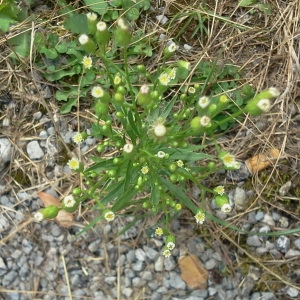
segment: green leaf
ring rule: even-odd
[[[13,46],[15,51],[17,55],[24,58],[29,56],[30,46],[30,32],[28,31],[29,32],[24,32],[10,39],[9,38],[9,43]],[[15,56],[14,52],[12,56],[13,58],[14,56],[17,60],[18,57],[15,57]]]
[[[139,17],[139,10],[137,8],[133,7],[126,13],[126,15],[128,19],[133,21],[138,19]]]
[[[84,0],[85,4],[92,10],[95,12],[96,12],[101,15],[104,15],[107,10],[107,6],[108,6],[107,0]]]
[[[72,107],[77,105],[77,98],[72,98],[68,100],[68,102],[63,105],[60,109],[60,113],[65,114],[70,112],[72,108]]]
[[[50,59],[54,59],[58,57],[58,54],[55,48],[48,49],[44,44],[39,50],[39,52],[45,54],[46,57]]]
[[[0,31],[5,32],[7,32],[9,28],[9,26],[13,24],[14,23],[16,23],[16,21],[5,14],[6,13],[0,12]]]
[[[271,16],[272,10],[272,9],[270,5],[268,4],[257,4],[257,8],[262,12],[269,16],[270,14]]]
[[[68,29],[73,33],[78,34],[82,34],[87,32],[88,30],[87,18],[86,15],[82,14],[72,13],[70,14],[69,14],[64,23],[64,26]]]
[[[169,153],[171,158],[174,159],[178,160],[195,161],[206,159],[213,159],[213,157],[207,154],[203,153],[198,153],[194,152],[189,149],[188,149],[177,148],[177,149],[168,150],[167,148],[166,153]]]
[[[137,194],[137,190],[136,190],[132,187],[130,188],[128,188],[128,190],[126,192],[116,199],[115,203],[112,208],[113,211],[117,211],[124,208],[129,206],[131,201],[132,201],[133,197]]]
[[[257,0],[241,0],[238,5],[240,7],[244,7],[252,5],[257,3]]]

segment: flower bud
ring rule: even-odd
[[[98,15],[92,12],[88,13],[87,14],[88,31],[89,34],[95,34],[96,30],[97,16]]]
[[[131,38],[131,33],[123,18],[119,18],[117,22],[117,27],[115,31],[115,41],[118,46],[126,46],[130,44]]]
[[[95,53],[97,47],[94,41],[85,34],[83,34],[79,36],[79,42],[84,50],[89,53]]]
[[[41,210],[40,209],[40,213],[42,213],[42,214],[45,220],[46,219],[52,219],[56,217],[61,209],[54,205],[50,205],[45,208]]]
[[[178,77],[181,79],[186,79],[188,76],[190,72],[191,68],[191,64],[189,62],[181,60],[180,59],[177,63],[178,68],[177,73],[178,73]]]
[[[137,103],[142,106],[146,106],[150,104],[152,100],[150,93],[150,89],[148,85],[144,84],[145,85],[142,85],[139,92],[137,96]]]
[[[107,28],[107,26],[105,22],[101,21],[97,23],[96,28],[97,29],[95,33],[95,39],[97,43],[99,46],[107,44],[110,38],[110,34]]]

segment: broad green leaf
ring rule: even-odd
[[[137,8],[133,7],[126,13],[126,15],[128,19],[133,21],[138,19],[139,17],[139,10]]]
[[[262,12],[269,16],[270,14],[271,16],[272,10],[272,9],[270,5],[268,4],[257,4],[257,8]]]
[[[241,0],[238,5],[240,7],[244,7],[252,5],[257,3],[257,0]]]
[[[29,56],[30,46],[30,32],[28,31],[26,32],[24,32],[18,35],[13,38],[9,39],[9,43],[12,44],[17,55],[24,58]],[[15,57],[16,59],[19,57]]]
[[[78,34],[82,34],[87,32],[88,31],[87,18],[85,14],[83,14],[71,13],[70,15],[69,13],[63,25],[73,33]]]
[[[166,151],[164,152],[169,153],[171,158],[173,159],[180,160],[194,161],[206,159],[212,159],[213,157],[209,155],[204,153],[200,153],[194,152],[189,149],[186,149],[178,148],[176,149],[166,149],[162,151]]]
[[[5,32],[7,32],[9,28],[9,26],[16,22],[15,20],[9,17],[2,12],[0,12],[0,31]]]
[[[48,49],[44,44],[40,49],[39,52],[45,54],[46,57],[50,59],[56,59],[58,56],[58,54],[55,48]]]
[[[72,107],[77,105],[77,98],[72,98],[68,100],[67,103],[64,104],[60,109],[60,113],[65,114],[65,113],[69,113],[71,111]]]
[[[84,0],[85,3],[89,8],[95,12],[96,12],[101,15],[104,15],[107,10],[108,4],[107,0]]]

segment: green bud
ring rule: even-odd
[[[95,113],[97,117],[101,119],[107,116],[108,114],[108,112],[109,108],[107,103],[102,103],[101,101],[97,101],[97,102],[94,108],[95,109]]]
[[[74,188],[72,192],[73,194],[77,196],[80,195],[81,195],[82,191],[81,188],[77,188],[79,187],[75,188]]]
[[[116,171],[114,170],[107,170],[106,173],[110,178],[114,178],[116,175]]]
[[[184,141],[180,143],[180,148],[186,149],[188,147],[188,143],[185,141]]]
[[[148,209],[152,207],[152,205],[149,201],[145,201],[144,203],[143,201],[142,207],[146,209]]]
[[[119,118],[124,118],[124,113],[119,111],[117,112],[116,113],[116,117]]]
[[[158,207],[154,206],[153,205],[152,209],[151,209],[153,213],[157,213],[158,211]]]
[[[95,39],[97,43],[99,46],[106,45],[108,42],[110,38],[110,34],[108,30],[107,31],[107,26],[105,22],[101,21],[97,23],[96,28],[97,29],[95,33]]]
[[[187,95],[185,93],[180,95],[180,99],[181,101],[185,101],[187,99]]]
[[[170,177],[170,181],[173,182],[177,182],[178,178],[176,174],[171,174]]]
[[[118,104],[123,104],[125,100],[124,94],[119,93],[115,93],[113,97],[115,102]]]
[[[121,159],[120,161],[120,158],[116,157],[113,159],[113,164],[115,164],[115,165],[120,163]]]
[[[211,161],[211,163],[210,161],[207,165],[208,169],[212,171],[216,169],[216,163]]]
[[[174,235],[168,235],[166,238],[166,243],[167,243],[171,242],[175,244],[175,240],[176,240]]]
[[[146,106],[150,104],[152,100],[150,92],[150,87],[145,84],[143,85],[142,85],[139,92],[137,96],[137,100],[138,104],[142,106]]]
[[[208,108],[208,115],[213,116],[214,116],[214,115],[217,110],[217,105],[215,104],[210,104]]]
[[[130,44],[131,40],[131,33],[127,25],[124,20],[125,19],[120,18],[117,22],[117,27],[115,31],[115,41],[118,46],[126,46]]]
[[[93,35],[96,31],[97,15],[94,13],[87,13],[87,17],[88,29],[88,33]]]
[[[50,205],[45,208],[39,211],[43,214],[44,219],[52,219],[56,217],[61,209],[54,205]]]
[[[96,43],[90,38],[85,34],[81,34],[79,38],[79,42],[84,50],[89,53],[95,53],[95,52],[97,48]]]
[[[181,60],[180,59],[177,63],[178,67],[177,73],[179,78],[182,79],[186,79],[188,76],[190,72],[191,68],[191,64],[189,62]]]
[[[98,144],[97,147],[97,151],[100,152],[104,151],[105,147],[103,144]]]
[[[150,94],[151,97],[154,102],[155,100],[155,102],[159,100],[160,95],[158,91],[156,89],[154,92],[153,90]]]
[[[177,164],[173,163],[169,165],[169,169],[171,172],[175,172],[177,169]]]
[[[216,195],[215,200],[215,202],[218,207],[222,208],[224,204],[229,204],[229,199],[227,195],[225,194],[221,195]]]
[[[138,64],[137,69],[140,73],[145,73],[146,72],[146,68],[145,65],[139,65]]]
[[[126,94],[126,89],[123,85],[119,85],[121,86],[118,86],[116,92],[121,94],[124,95]]]

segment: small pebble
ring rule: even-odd
[[[27,144],[27,153],[30,159],[34,160],[38,160],[43,158],[44,157],[44,153],[39,144],[37,141],[32,141]]]
[[[288,237],[284,236],[280,236],[277,240],[276,238],[275,244],[275,248],[279,251],[283,253],[287,253],[288,249],[289,251],[290,245],[290,239]]]

